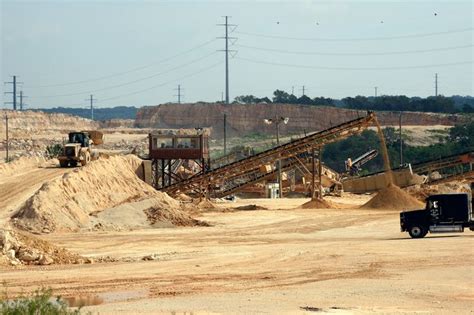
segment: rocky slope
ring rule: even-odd
[[[63,114],[28,111],[22,111],[0,110],[0,137],[5,137],[5,116],[7,113],[9,120],[9,134],[11,138],[22,138],[40,134],[49,133],[47,134],[57,133],[64,134],[68,131],[73,130],[87,130],[99,128],[99,123],[80,117]]]
[[[263,119],[277,117],[290,117],[288,125],[281,125],[281,133],[297,133],[321,130],[365,115],[366,112],[333,107],[280,104],[234,104],[227,107],[223,104],[195,103],[197,104],[165,104],[157,106],[150,106],[139,109],[135,123],[135,127],[148,128],[179,128],[202,127],[213,127],[213,138],[222,136],[224,113],[227,113],[227,126],[228,134],[232,136],[254,133],[273,132],[275,125],[264,125]],[[458,115],[411,112],[404,112],[403,117],[403,125],[453,125],[465,122],[468,118]],[[377,117],[382,125],[398,125],[399,112],[377,112]]]

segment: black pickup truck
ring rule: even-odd
[[[402,232],[408,232],[412,238],[423,238],[428,232],[435,233],[463,232],[464,228],[468,228],[474,232],[474,225],[473,210],[474,206],[470,194],[464,193],[462,194],[442,194],[429,196],[426,200],[426,208],[421,210],[405,211],[400,213],[400,224]]]

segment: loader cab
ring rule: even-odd
[[[73,143],[71,144],[77,143],[81,145],[81,147],[89,147],[90,140],[87,133],[81,132],[72,132],[68,134],[69,142],[67,143]]]

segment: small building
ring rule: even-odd
[[[194,135],[175,135],[157,134],[149,133],[149,155],[150,159],[161,159],[165,160],[178,159],[203,160],[209,160],[209,136],[204,134]]]
[[[209,135],[201,133],[193,134],[173,134],[149,133],[149,156],[153,184],[155,188],[160,189],[180,181],[193,174],[210,170],[209,141]]]

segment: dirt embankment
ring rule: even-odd
[[[262,120],[277,116],[290,117],[288,125],[280,125],[282,134],[309,132],[326,129],[332,126],[366,115],[366,111],[360,111],[323,106],[313,106],[282,104],[251,104],[247,105],[237,104],[230,105],[218,104],[197,103],[195,104],[166,104],[144,107],[138,110],[134,126],[142,128],[179,128],[200,127],[213,127],[213,137],[222,137],[223,123],[223,114],[227,112],[227,127],[228,135],[233,136],[254,133],[274,133],[274,126],[264,124]],[[405,112],[403,116],[403,124],[408,125],[453,125],[464,122],[468,118],[457,115],[411,112]],[[377,112],[377,116],[381,125],[398,125],[399,117],[399,112]]]
[[[145,211],[139,209],[132,214],[125,208],[126,204],[133,202],[142,202],[141,206],[148,208],[152,207],[156,220],[168,219],[171,223],[175,222],[171,218],[177,217],[186,224],[187,214],[180,213],[180,202],[155,189],[139,179],[136,173],[141,164],[141,160],[134,156],[114,156],[107,159],[101,159],[44,184],[33,196],[29,198],[14,216],[12,220],[14,225],[19,228],[39,233],[47,233],[57,231],[68,231],[94,228],[99,229],[111,227],[115,229],[147,224],[147,219]]]
[[[100,126],[98,123],[85,118],[63,114],[55,113],[49,113],[30,111],[22,111],[0,110],[0,137],[4,137],[5,133],[5,114],[7,114],[9,119],[9,133],[11,138],[18,138],[31,137],[31,135],[58,133],[63,134],[71,130],[87,130],[96,129]]]
[[[69,264],[92,263],[90,259],[86,258],[62,248],[23,232],[17,231],[0,229],[0,265],[18,265],[22,264],[31,265]]]

